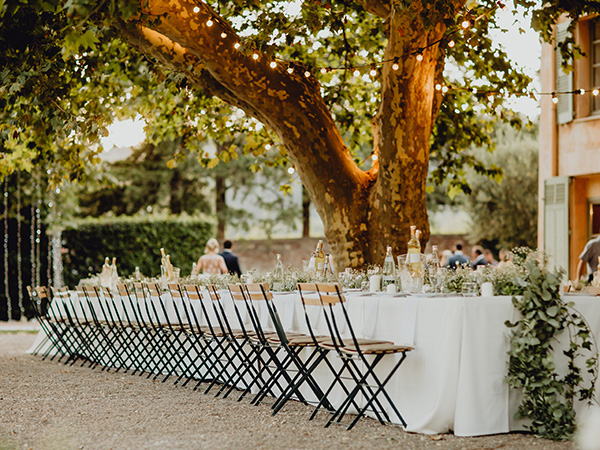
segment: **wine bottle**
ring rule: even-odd
[[[319,239],[315,253],[315,268],[318,276],[322,276],[324,268],[325,260],[325,254],[323,251],[323,241]]]
[[[415,224],[410,227],[411,232],[411,236],[408,242],[408,261],[407,261],[409,268],[412,277],[420,277],[423,275],[423,271],[421,261],[421,247],[419,239],[420,231],[416,229]]]
[[[382,274],[382,290],[386,290],[388,285],[395,284],[396,273],[396,269],[392,253],[392,247],[387,245],[386,254],[384,260]]]

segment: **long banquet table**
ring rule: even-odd
[[[448,297],[425,295],[402,296],[390,294],[371,294],[356,292],[346,294],[346,305],[355,331],[359,337],[390,340],[397,344],[414,345],[415,350],[409,353],[406,360],[391,380],[387,389],[406,420],[408,431],[431,434],[453,431],[456,436],[471,436],[502,433],[523,429],[524,422],[513,419],[519,403],[519,394],[511,390],[504,380],[507,371],[509,343],[509,330],[504,324],[506,320],[515,320],[518,314],[512,304],[511,297]],[[299,296],[295,293],[276,293],[274,300],[284,327],[290,331],[307,333],[304,314]],[[600,337],[600,299],[596,297],[576,296],[568,298],[586,318],[596,335]],[[182,309],[180,302],[165,294],[160,298],[167,306],[167,314],[171,320],[176,318],[175,309]],[[324,320],[315,312],[309,311],[309,316],[318,333],[327,332]],[[261,311],[261,321],[268,330],[271,326],[265,307]],[[225,292],[222,297],[227,312],[232,310],[231,299]],[[30,350],[36,349],[45,338],[43,330]],[[384,359],[380,365],[380,371],[392,366],[393,361]],[[55,298],[49,310],[56,312],[62,307]],[[71,298],[76,304],[77,294],[73,291]],[[580,411],[585,405],[576,405]]]

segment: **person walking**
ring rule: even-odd
[[[197,264],[195,273],[191,274],[193,276],[201,272],[207,274],[223,274],[228,273],[228,270],[225,261],[222,256],[218,254],[219,244],[217,240],[211,237],[207,243],[205,249],[205,254],[200,257]]]
[[[238,256],[232,252],[232,241],[226,240],[223,244],[224,251],[219,254],[224,258],[229,273],[241,277],[241,269],[240,269]]]

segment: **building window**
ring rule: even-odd
[[[594,199],[594,201],[590,200],[589,205],[589,214],[590,236],[596,236],[600,235],[600,199]]]
[[[590,24],[590,31],[591,35],[590,39],[591,45],[590,44],[591,78],[591,82],[592,88],[600,88],[600,19],[595,19]],[[592,96],[592,101],[591,105],[593,113],[600,113],[600,96]]]

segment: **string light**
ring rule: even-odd
[[[209,18],[206,23],[206,24],[208,27],[212,27],[213,23],[214,24],[213,20]]]
[[[372,158],[373,162],[376,162],[378,160],[378,156],[377,154],[373,154],[371,158]]]
[[[287,70],[288,73],[291,74],[295,71],[294,70],[293,67],[288,67]]]
[[[447,86],[443,86],[441,89],[442,93],[444,93],[444,94],[448,92],[449,88]]]
[[[258,60],[259,56],[258,53],[253,53],[252,57],[254,60]]]
[[[369,73],[371,77],[375,77],[377,75],[377,71],[375,66],[373,65],[371,68],[370,72]]]
[[[268,143],[265,145],[265,149],[268,150],[270,150],[272,146],[270,146],[272,145]]]
[[[305,77],[308,78],[309,78],[311,74],[310,71],[306,70],[304,73]]]
[[[469,20],[465,20],[461,23],[461,27],[464,29],[468,29],[471,24]]]
[[[355,69],[353,73],[354,76],[356,77],[360,77],[361,73],[360,73],[359,69]]]
[[[270,63],[270,67],[272,68],[276,68],[277,64],[275,61],[271,61]]]
[[[552,92],[552,101],[555,105],[556,104],[558,103],[558,98],[555,92]]]
[[[200,12],[200,8],[197,6],[196,5],[193,9],[193,12],[196,13],[196,14]]]
[[[240,48],[241,44],[238,42],[237,41],[234,45],[234,47],[236,50]]]
[[[289,167],[287,171],[291,176],[295,171],[294,167]]]
[[[221,38],[223,39],[227,38],[227,33],[223,32],[221,34]]]
[[[423,61],[424,57],[423,58],[423,53],[420,51],[419,51],[416,56],[416,60],[419,62]]]
[[[455,42],[454,40],[450,40],[447,44],[449,48],[453,48],[455,46]]]
[[[397,57],[395,57],[392,65],[392,69],[395,71],[397,71],[399,68],[399,58]]]
[[[321,68],[320,70],[321,74],[325,75],[327,72],[326,68]]]
[[[597,96],[599,93],[600,92],[599,89],[595,88],[592,92],[593,96]]]
[[[440,91],[442,87],[441,84],[439,84],[439,83],[435,85],[435,89],[439,91],[439,89]]]

